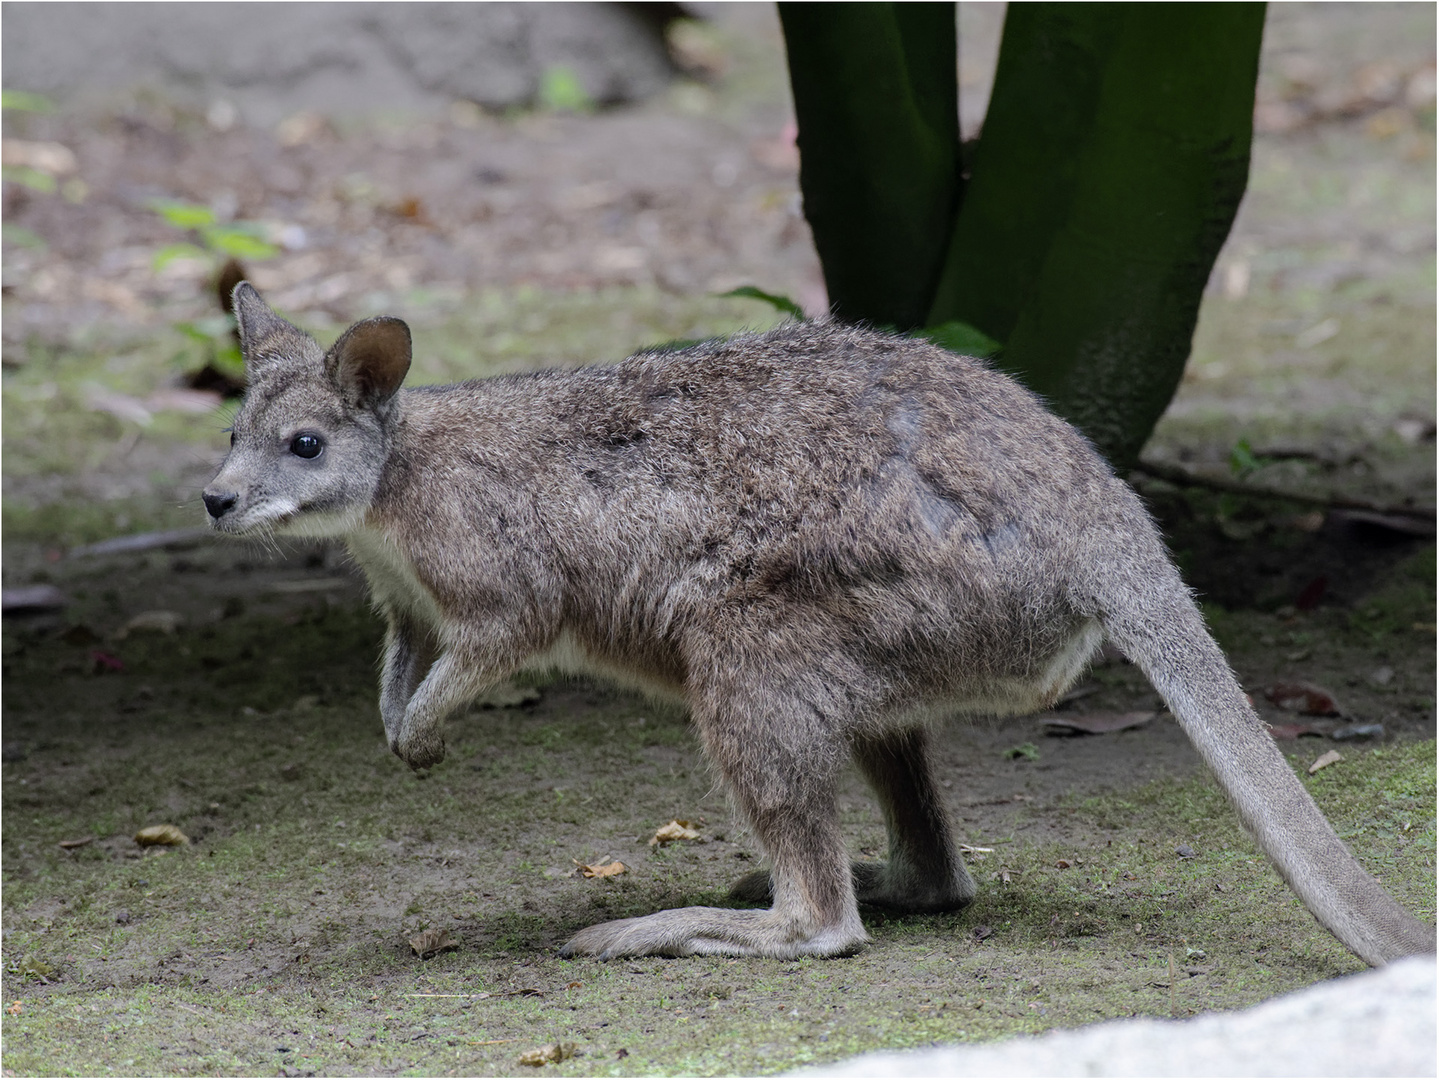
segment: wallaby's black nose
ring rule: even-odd
[[[219,519],[236,504],[238,496],[234,493],[217,493],[205,492],[202,497],[207,510],[212,518]]]

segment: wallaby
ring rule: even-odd
[[[388,623],[379,705],[391,749],[417,770],[443,759],[445,716],[520,668],[557,665],[601,673],[684,702],[703,746],[773,865],[736,885],[738,898],[773,901],[769,910],[690,907],[588,927],[563,946],[565,955],[719,954],[782,957],[849,954],[867,940],[858,903],[913,913],[958,909],[977,889],[959,856],[926,758],[927,724],[946,714],[1021,714],[1051,705],[1083,671],[1106,636],[1143,669],[1212,769],[1250,832],[1318,920],[1371,965],[1434,949],[1434,930],[1409,916],[1353,859],[1278,751],[1230,671],[1140,502],[1083,437],[1008,376],[922,341],[826,322],[808,322],[671,351],[643,352],[617,364],[400,390],[412,358],[409,328],[397,318],[370,318],[347,329],[329,350],[272,312],[247,282],[233,292],[249,388],[233,424],[229,455],[203,497],[214,527],[225,533],[342,538],[359,564]],[[888,861],[848,863],[836,815],[835,776],[851,756],[876,791],[889,832]]]

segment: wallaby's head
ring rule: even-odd
[[[235,534],[281,531],[301,535],[334,535],[355,527],[374,496],[387,454],[396,393],[411,363],[411,341],[407,324],[395,318],[371,318],[352,325],[327,352],[311,337],[275,314],[247,281],[234,288],[233,301],[249,388],[233,423],[230,452],[202,497],[214,527]]]

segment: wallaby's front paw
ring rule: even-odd
[[[393,752],[414,770],[430,768],[443,760],[446,753],[445,745],[442,737],[423,739],[402,735],[391,741],[390,747]]]

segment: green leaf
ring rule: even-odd
[[[226,226],[214,226],[201,229],[202,240],[214,251],[227,256],[256,261],[272,258],[279,253],[279,248],[255,235],[256,227],[241,222]]]
[[[1268,464],[1267,460],[1254,454],[1250,445],[1247,440],[1242,438],[1233,445],[1230,454],[1229,462],[1232,473],[1241,478],[1245,477]]]
[[[26,247],[43,250],[47,247],[46,242],[39,235],[28,229],[6,223],[0,229],[0,237],[6,243],[21,247]]]
[[[769,304],[776,309],[803,322],[806,317],[803,310],[795,301],[783,295],[766,292],[754,286],[746,285],[718,295],[723,298],[734,297],[756,299]]]
[[[35,112],[52,112],[55,107],[53,102],[48,98],[40,94],[17,90],[2,90],[0,94],[0,108],[18,111]]]
[[[208,343],[211,339],[211,335],[205,332],[192,321],[178,321],[171,324],[172,328],[191,340],[203,344]]]
[[[1003,349],[1001,344],[971,325],[954,319],[939,326],[931,327],[916,332],[915,336],[923,337],[954,353],[984,359],[997,355]]]
[[[780,9],[799,131],[801,191],[833,309],[840,317],[908,330],[949,319],[927,319],[962,191],[959,142],[955,7],[954,3],[780,3]]]
[[[213,224],[216,220],[213,211],[207,206],[170,200],[155,200],[150,204],[152,209],[163,217],[170,224],[183,229],[198,228]]]
[[[172,327],[194,340],[205,342],[228,336],[235,327],[233,316],[223,314],[196,320],[174,322]]]
[[[229,374],[243,380],[245,376],[243,356],[238,345],[232,342],[216,347],[213,360],[216,367]]]
[[[0,170],[0,178],[6,181],[17,183],[25,187],[44,193],[53,193],[56,189],[56,182],[53,176],[28,166],[2,166]]]
[[[152,261],[152,269],[157,272],[176,259],[181,258],[208,258],[208,253],[196,245],[189,243],[177,243],[162,248],[154,257]]]
[[[576,73],[568,66],[556,65],[545,69],[541,76],[538,96],[541,105],[547,109],[580,113],[592,110],[593,102],[585,90]]]

